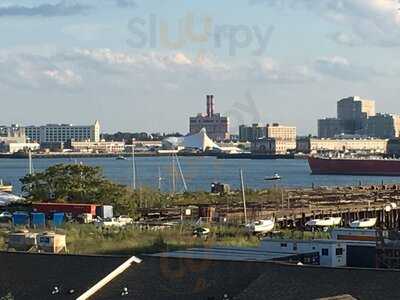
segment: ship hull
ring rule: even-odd
[[[325,175],[354,175],[377,176],[400,176],[400,160],[388,159],[389,160],[379,159],[345,159],[329,158],[309,157],[308,161],[312,174]]]

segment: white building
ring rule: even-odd
[[[85,141],[71,141],[71,148],[76,151],[83,152],[104,153],[119,153],[124,152],[125,148],[125,142],[121,142],[107,141],[102,140],[97,142]]]
[[[33,150],[32,151],[38,150],[40,149],[40,145],[37,143],[14,142],[0,142],[0,152],[6,153],[10,153],[12,154],[21,151]]]
[[[70,140],[80,141],[84,141],[89,140],[92,142],[100,142],[100,123],[96,120],[93,125],[81,125],[83,126],[68,124],[49,124],[41,126],[29,126],[25,127],[25,133],[27,138],[32,142],[36,142],[40,143],[47,142],[66,142]]]
[[[342,241],[336,240],[300,240],[278,239],[265,239],[261,242],[260,249],[270,252],[286,253],[295,255],[296,254],[303,254],[315,252],[319,252],[320,264],[321,266],[332,267],[343,267],[347,265],[346,250],[346,243]]]

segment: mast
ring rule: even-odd
[[[32,153],[30,148],[28,152],[28,157],[29,161],[28,168],[29,175],[33,175],[33,170],[32,157]]]
[[[135,148],[134,139],[132,139],[132,184],[133,190],[136,190],[136,173],[135,156]]]
[[[184,190],[186,193],[188,189],[187,186],[182,170],[178,156],[175,153],[175,156],[178,168],[181,178],[184,188]]]
[[[174,195],[176,190],[175,174],[175,160],[174,162],[175,158],[173,154],[172,155],[172,191]]]
[[[244,211],[245,224],[247,224],[247,215],[246,202],[244,186],[243,174],[243,170],[241,168],[240,171],[240,175],[241,185],[242,195]]]
[[[162,180],[161,173],[161,169],[162,168],[158,167],[158,190],[161,191]]]

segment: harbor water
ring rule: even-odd
[[[233,188],[240,188],[239,169],[243,169],[244,178],[246,186],[253,189],[262,189],[277,185],[287,187],[335,186],[367,184],[396,183],[400,183],[400,177],[360,176],[311,175],[307,160],[288,159],[284,160],[249,160],[245,159],[233,160],[220,160],[213,157],[181,157],[179,160],[189,191],[209,191],[212,182],[220,182],[229,184]],[[132,185],[132,159],[118,160],[114,158],[81,158],[77,159],[57,158],[55,159],[33,159],[34,172],[40,172],[52,165],[63,163],[81,163],[102,168],[105,176],[117,183],[128,185]],[[138,157],[135,159],[136,169],[137,187],[144,186],[158,188],[160,181],[162,191],[170,191],[172,187],[172,159],[168,157]],[[21,186],[19,179],[27,174],[28,166],[28,159],[0,159],[0,179],[14,185],[14,191],[19,194]],[[183,186],[178,169],[176,165],[175,170],[177,190],[183,190]],[[264,178],[270,177],[276,173],[283,178],[278,181],[265,181]],[[159,179],[161,173],[161,181]]]

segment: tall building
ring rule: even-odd
[[[342,99],[337,103],[337,118],[342,121],[343,131],[344,134],[356,134],[362,132],[366,125],[368,118],[375,115],[375,101],[363,99],[358,96],[355,96]]]
[[[267,124],[266,129],[266,137],[253,141],[251,147],[251,153],[262,154],[285,154],[294,151],[296,148],[296,127],[290,126],[284,126],[277,123]]]
[[[26,136],[30,141],[35,142],[41,143],[56,142],[66,142],[71,140],[80,141],[84,141],[88,140],[92,142],[100,142],[100,123],[96,120],[93,125],[82,125],[82,126],[67,124],[49,124],[41,126],[29,126],[25,127],[25,132]]]
[[[223,141],[229,139],[229,118],[221,115],[220,113],[215,113],[215,104],[213,95],[207,95],[207,103],[206,114],[201,114],[201,113],[194,117],[190,117],[190,123],[189,128],[190,134],[195,134],[200,132],[205,127],[207,134],[212,140],[217,141]]]
[[[251,142],[264,137],[266,136],[266,126],[263,126],[260,124],[255,123],[250,126],[242,125],[239,126],[239,141],[242,142]]]
[[[369,118],[367,123],[366,132],[368,136],[374,137],[391,138],[395,138],[400,137],[400,115],[390,114],[383,114],[379,113]]]
[[[375,101],[364,99],[358,96],[351,96],[353,97],[343,98],[337,102],[337,118],[327,118],[318,120],[318,136],[321,138],[329,138],[341,135],[363,135],[365,132],[369,118],[375,116]]]

